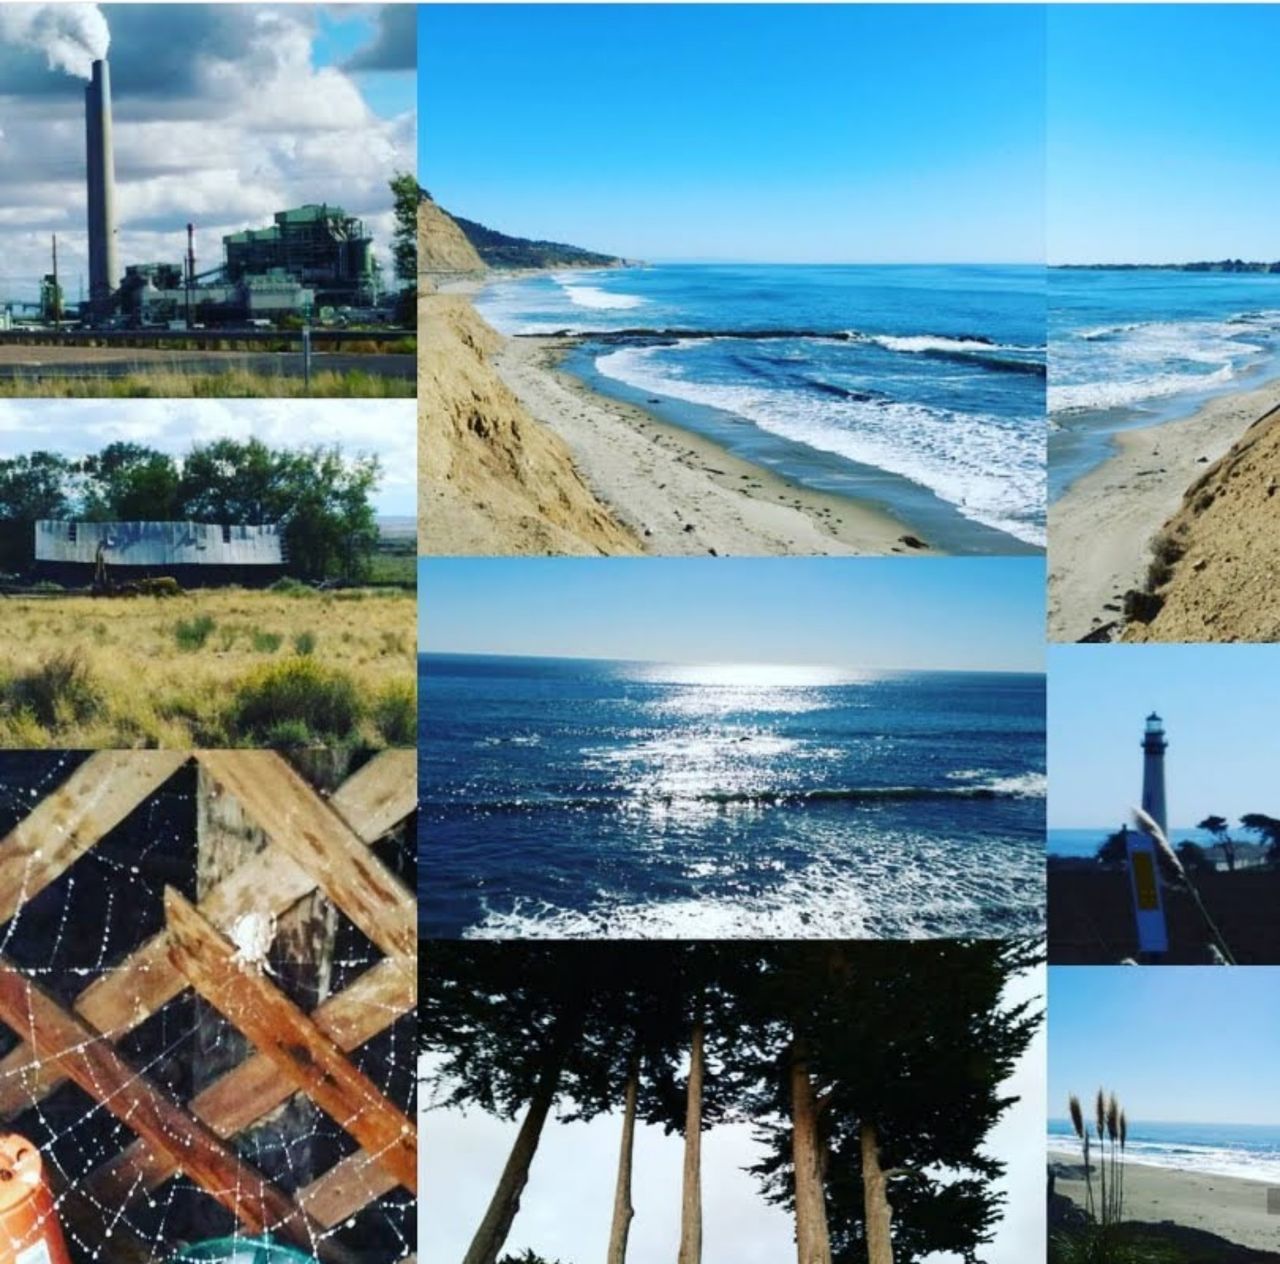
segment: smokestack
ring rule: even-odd
[[[119,281],[115,219],[115,183],[109,65],[105,60],[94,60],[91,81],[86,88],[86,134],[89,266],[89,298],[92,311],[97,315],[109,315],[110,301]]]

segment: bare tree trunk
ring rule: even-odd
[[[555,1096],[560,1074],[560,1059],[556,1057],[542,1074],[484,1217],[465,1255],[463,1264],[494,1264],[505,1242],[520,1205],[520,1198],[527,1182],[531,1163],[539,1143],[541,1133]]]
[[[825,1204],[823,1176],[824,1148],[819,1138],[818,1121],[819,1109],[813,1093],[806,1050],[802,1041],[792,1047],[790,1076],[793,1123],[792,1144],[795,1193],[796,1240],[799,1264],[832,1264]]]
[[[865,1216],[868,1256],[868,1264],[893,1264],[891,1225],[892,1210],[887,1198],[887,1183],[880,1163],[878,1137],[874,1125],[863,1123],[860,1129],[860,1148],[864,1190]]]
[[[612,1222],[606,1264],[625,1264],[629,1228],[634,1215],[631,1197],[634,1137],[638,1084],[638,1069],[634,1061],[630,1066],[626,1085],[623,1124]]]
[[[699,1019],[693,1027],[686,1113],[680,1245],[677,1264],[700,1264],[702,1248],[701,1166],[702,1101],[704,1072],[704,1025]]]

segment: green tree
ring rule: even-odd
[[[55,519],[67,516],[71,503],[69,496],[72,467],[61,455],[44,451],[37,451],[30,454],[0,460],[0,565],[0,570],[20,572],[28,570],[34,559],[34,522],[43,519]]]
[[[318,447],[300,450],[274,450],[255,438],[247,441],[224,439],[194,449],[185,461],[178,496],[182,517],[238,524],[276,523],[281,527],[290,572],[305,579],[364,579],[378,541],[378,528],[371,497],[381,480],[381,465],[375,457],[346,458],[337,447]]]
[[[395,275],[403,286],[397,302],[396,317],[398,323],[407,326],[416,326],[418,262],[418,215],[420,206],[427,198],[427,194],[412,174],[398,172],[390,182],[395,224],[392,241],[392,251]]]
[[[1241,825],[1247,830],[1256,834],[1261,842],[1268,846],[1266,856],[1268,863],[1280,863],[1280,819],[1261,813],[1249,813],[1241,817]]]
[[[172,457],[155,449],[127,442],[116,442],[81,461],[81,516],[91,521],[170,521],[180,516],[178,497],[180,478],[176,463]]]
[[[908,1264],[936,1251],[951,1251],[970,1262],[990,1235],[1001,1203],[993,1185],[1005,1169],[981,1149],[992,1127],[1011,1103],[1002,1088],[1040,1023],[1032,1004],[1007,1005],[1008,982],[1038,961],[1038,953],[1027,945],[975,941],[902,944],[794,944],[769,947],[755,995],[757,1037],[748,1044],[760,1059],[754,1113],[765,1120],[761,1133],[770,1154],[756,1169],[768,1197],[794,1210],[801,1264]]]
[[[392,251],[396,278],[408,286],[416,286],[418,253],[417,226],[419,206],[427,199],[427,194],[411,173],[397,173],[390,182],[395,223],[392,242]]]
[[[1110,866],[1127,864],[1128,854],[1128,829],[1125,825],[1111,834],[1097,847],[1096,858],[1099,863]]]
[[[1206,831],[1214,838],[1216,845],[1221,848],[1229,871],[1234,871],[1236,862],[1236,853],[1235,842],[1230,837],[1228,827],[1229,823],[1226,818],[1216,815],[1210,815],[1197,824],[1197,828]]]

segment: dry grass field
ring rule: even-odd
[[[22,376],[0,377],[0,398],[213,398],[411,398],[417,393],[414,379],[355,369],[341,371],[321,370],[314,372],[308,387],[301,376],[230,368],[213,373],[159,367],[152,369],[139,367],[133,371],[115,376],[93,374],[44,376],[34,371]]]
[[[320,593],[302,586],[285,590],[208,589],[170,597],[99,598],[73,595],[0,597],[0,747],[119,748],[273,746],[408,746],[416,740],[415,603],[411,590],[359,589]]]

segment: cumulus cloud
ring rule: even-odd
[[[122,410],[117,402],[101,400],[40,401],[0,400],[0,458],[13,457],[39,449],[56,451],[69,459],[87,455],[119,440],[144,444],[181,457],[195,445],[223,438],[246,440],[255,437],[274,447],[295,448],[336,444],[349,456],[376,455],[383,466],[383,482],[374,502],[377,511],[384,516],[412,516],[416,511],[416,414],[413,400],[363,400],[357,436],[352,433],[350,401],[234,400],[137,400]]]
[[[96,49],[83,40],[78,60],[71,50],[72,32],[92,34],[93,14],[110,26],[120,251],[122,263],[180,260],[188,221],[196,224],[198,265],[202,270],[221,262],[223,234],[269,223],[274,212],[306,202],[329,202],[365,220],[386,267],[393,220],[387,182],[396,172],[415,170],[416,120],[409,92],[402,112],[390,117],[371,108],[350,66],[317,65],[321,10],[309,5],[267,6],[207,4],[0,6],[0,297],[34,298],[40,277],[49,270],[50,236],[57,232],[64,284],[72,301],[79,297],[77,280],[86,270],[83,93],[75,77]],[[374,26],[370,44],[351,60],[390,61],[391,52],[376,52],[406,20],[388,11],[414,7],[394,5],[362,9]],[[42,13],[47,10],[67,11],[60,28]],[[70,21],[70,10],[81,10],[78,27]]]
[[[357,51],[343,63],[344,69],[352,72],[367,71],[405,71],[416,69],[417,6],[405,4],[393,4],[382,7],[379,14],[377,34],[371,42]]]

